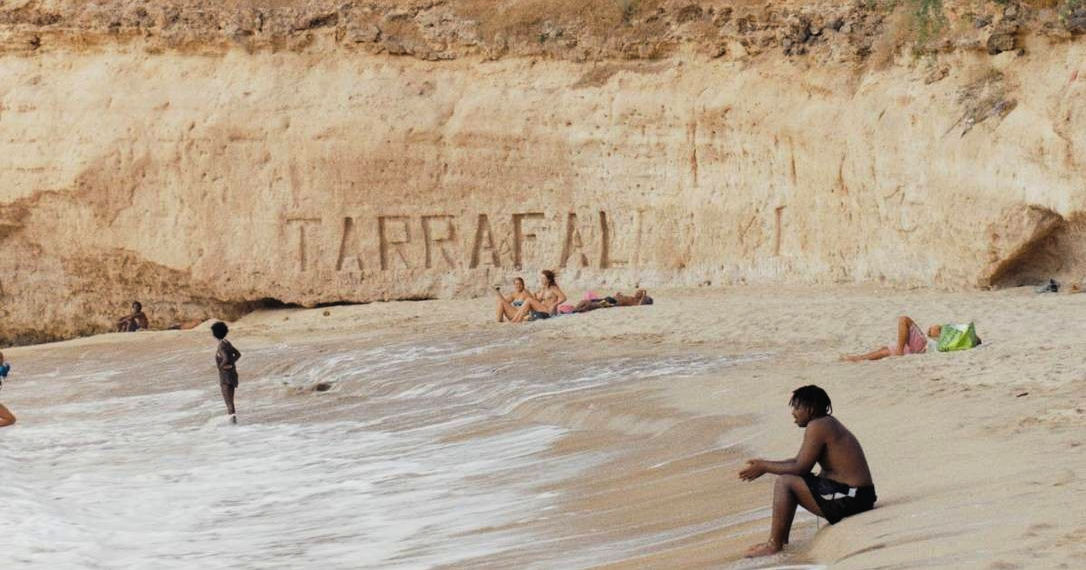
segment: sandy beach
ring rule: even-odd
[[[1086,295],[1034,294],[1030,288],[968,293],[840,287],[836,288],[711,288],[654,290],[655,306],[614,309],[520,325],[494,324],[491,299],[383,303],[257,312],[233,323],[230,337],[241,352],[238,427],[223,422],[207,323],[195,330],[112,334],[3,351],[14,369],[0,396],[20,421],[0,434],[0,456],[8,499],[0,550],[22,567],[200,567],[743,568],[824,565],[834,568],[1080,568],[1086,565],[1086,482],[1082,437],[1086,416]],[[746,457],[787,458],[802,440],[786,406],[792,389],[811,382],[829,391],[836,415],[861,439],[880,496],[876,509],[830,527],[801,512],[789,547],[780,555],[756,561],[741,560],[743,549],[767,537],[772,476],[743,484],[736,476]],[[919,355],[851,365],[837,358],[888,343],[900,313],[921,323],[975,321],[984,344],[973,351]]]

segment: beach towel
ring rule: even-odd
[[[937,345],[938,351],[943,352],[965,350],[970,349],[980,344],[980,339],[977,337],[974,322],[964,324],[947,324],[942,326],[942,330]]]

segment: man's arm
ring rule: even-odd
[[[234,364],[240,356],[240,352],[238,352],[228,340],[222,340],[218,351],[222,356],[222,361],[219,365],[220,370],[232,370],[235,368]]]
[[[809,424],[805,432],[803,443],[795,458],[786,460],[774,461],[759,459],[749,460],[747,468],[740,472],[740,478],[748,481],[756,479],[762,475],[768,473],[779,475],[789,474],[794,475],[800,475],[810,472],[817,460],[825,442],[825,434],[826,426],[821,422],[816,421]]]

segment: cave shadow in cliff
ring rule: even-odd
[[[993,270],[988,280],[991,287],[997,289],[1045,284],[1049,279],[1055,279],[1062,284],[1079,283],[1086,277],[1086,215],[1075,214],[1065,219],[1061,218],[1046,232],[1024,245],[1015,253],[999,263]]]

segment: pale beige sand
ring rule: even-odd
[[[825,563],[837,568],[1086,568],[1086,457],[1081,449],[1086,410],[1086,295],[1036,295],[1025,289],[991,293],[952,293],[851,288],[781,290],[736,288],[655,291],[655,306],[617,309],[523,325],[494,324],[491,300],[408,302],[255,313],[236,324],[232,337],[243,346],[282,346],[282,361],[290,361],[290,344],[374,344],[422,336],[507,335],[516,341],[507,358],[537,359],[542,371],[555,359],[586,362],[600,354],[758,356],[714,372],[533,398],[456,436],[470,438],[530,424],[553,424],[572,430],[538,464],[539,470],[587,453],[606,458],[576,478],[540,486],[557,497],[554,511],[527,514],[515,524],[479,532],[521,531],[536,538],[505,552],[455,564],[459,567],[521,567],[557,559],[555,552],[583,552],[576,565],[611,563],[616,568],[762,567],[766,564]],[[793,426],[786,403],[792,388],[815,382],[830,392],[837,416],[859,436],[871,463],[880,500],[877,510],[817,531],[812,518],[800,516],[787,554],[757,565],[735,562],[743,548],[766,537],[772,476],[745,485],[735,475],[746,456],[788,457],[797,449],[802,433]],[[54,366],[75,366],[89,351],[118,357],[207,343],[206,325],[195,331],[107,335],[65,343],[5,350],[23,374],[43,373]],[[984,345],[970,352],[911,356],[859,364],[838,362],[840,353],[868,350],[891,339],[896,315],[909,314],[922,324],[975,320]],[[3,400],[24,422],[41,422],[51,402],[19,389],[17,376],[4,387]],[[350,393],[339,393],[336,406],[299,401],[297,417],[252,414],[261,422],[351,417]],[[99,396],[72,385],[52,394],[68,399]],[[261,398],[289,399],[288,393],[242,393],[248,408]],[[251,373],[274,370],[281,362],[249,363]],[[151,389],[136,382],[113,390],[134,393]],[[495,478],[533,478],[533,473],[495,473]],[[216,397],[208,378],[208,398]]]

